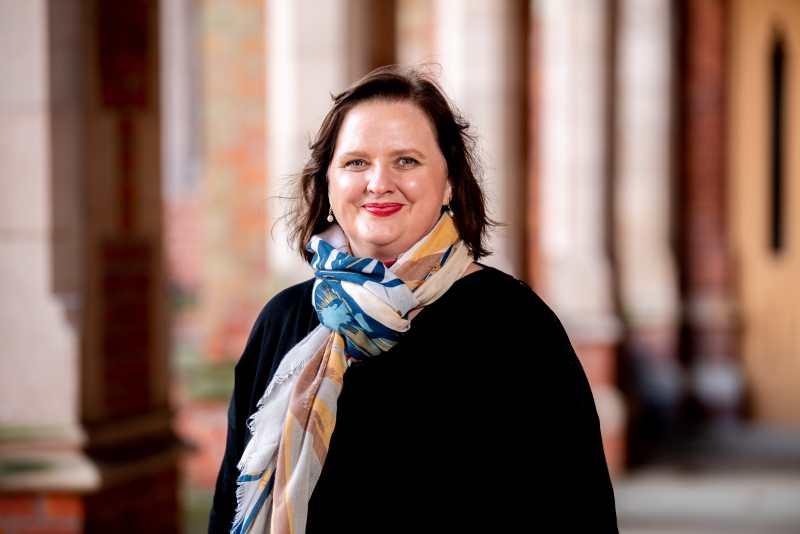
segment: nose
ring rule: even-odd
[[[393,172],[390,166],[387,166],[381,163],[376,163],[368,174],[367,190],[370,192],[377,195],[393,191],[395,186]]]

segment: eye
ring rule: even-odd
[[[397,161],[400,161],[402,166],[410,166],[410,165],[419,163],[415,158],[411,157],[402,157]],[[402,163],[403,161],[412,162],[406,164]]]
[[[352,165],[351,164],[359,162],[366,164],[366,161],[362,159],[354,159],[356,160],[351,160],[345,163],[344,167],[347,168],[352,167]],[[361,166],[357,166],[355,167],[359,167]]]

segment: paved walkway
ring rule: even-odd
[[[621,534],[779,534],[800,534],[800,470],[739,470],[721,473],[687,472],[663,467],[642,470],[615,481],[618,516]]]

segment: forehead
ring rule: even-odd
[[[338,133],[336,152],[373,147],[377,149],[390,148],[397,146],[413,146],[420,149],[426,148],[430,149],[436,146],[436,142],[433,127],[427,114],[416,104],[406,101],[372,100],[355,105],[346,115]]]

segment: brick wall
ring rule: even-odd
[[[25,494],[0,496],[0,534],[76,534],[83,531],[84,513],[83,504],[79,496],[66,494],[50,493],[46,494]]]
[[[183,465],[189,483],[196,488],[212,489],[225,445],[227,398],[230,394],[232,363],[239,358],[256,317],[271,292],[266,271],[267,210],[266,143],[264,127],[266,52],[264,48],[264,6],[262,0],[207,0],[195,3],[197,28],[194,54],[200,67],[192,86],[198,105],[203,166],[193,182],[168,198],[164,207],[168,266],[173,298],[173,357],[177,362],[179,382],[173,389],[177,433],[190,444],[191,450],[184,456]]]

